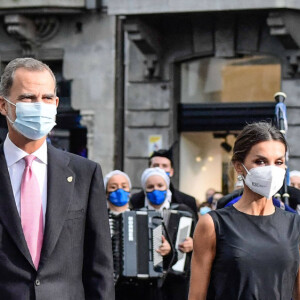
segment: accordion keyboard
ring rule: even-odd
[[[158,266],[163,261],[163,257],[158,253],[155,250],[159,248],[161,246],[162,242],[162,233],[163,235],[162,229],[162,225],[160,225],[153,229],[152,244],[153,242],[153,263],[154,267]]]

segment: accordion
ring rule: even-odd
[[[171,234],[171,240],[176,248],[190,233],[192,222],[192,218],[188,212],[172,210],[167,210],[160,212],[149,210],[143,210],[139,211],[127,211],[118,215],[110,214],[109,218],[113,250],[114,270],[115,282],[121,277],[130,279],[135,278],[162,278],[165,272],[163,268],[163,257],[155,251],[161,244],[161,236],[166,234],[164,230],[164,225]],[[178,252],[178,260],[172,268],[178,272],[184,272],[185,258],[185,253]]]
[[[112,241],[114,265],[114,269],[115,281],[120,277],[135,278],[158,278],[163,276],[163,259],[161,255],[155,251],[161,244],[161,238],[163,231],[162,218],[161,213],[153,211],[125,211],[124,213],[117,215],[109,214],[110,225]]]

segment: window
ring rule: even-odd
[[[281,66],[279,60],[270,56],[251,56],[232,59],[214,58],[204,58],[182,63],[180,67],[180,98],[179,120],[180,140],[180,190],[194,196],[201,202],[205,200],[205,191],[210,188],[226,193],[232,192],[235,187],[236,175],[231,165],[232,148],[237,134],[247,121],[248,122],[273,118],[275,102],[274,94],[280,90],[281,82]]]
[[[280,62],[276,58],[269,56],[254,56],[252,57],[238,58],[234,59],[208,58],[182,63],[181,68],[181,103],[203,103],[234,102],[257,102],[274,101],[273,95],[280,90],[281,76],[281,69]]]

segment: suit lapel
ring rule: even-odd
[[[24,236],[20,217],[16,207],[15,201],[12,188],[9,174],[5,158],[2,144],[0,147],[0,183],[0,218],[1,222],[5,227],[14,242],[21,252],[26,258],[30,264],[34,267],[28,247]]]
[[[40,268],[52,252],[56,244],[64,223],[72,197],[75,179],[73,171],[69,169],[68,165],[69,163],[69,156],[64,152],[56,149],[50,145],[48,145],[48,170],[47,177],[48,175],[47,190],[47,205],[44,238],[40,262]]]

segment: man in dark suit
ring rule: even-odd
[[[0,93],[0,113],[6,117],[9,131],[4,143],[0,145],[0,293],[0,299],[25,300],[114,300],[113,269],[111,247],[106,203],[101,170],[99,165],[84,158],[56,149],[46,143],[46,136],[55,124],[56,109],[59,100],[56,94],[56,83],[54,75],[48,66],[32,58],[14,59],[7,65],[1,78]],[[38,220],[36,228],[30,227],[38,215]],[[30,207],[39,207],[37,215],[35,210],[30,211]],[[27,157],[33,158],[32,164],[28,163]],[[32,232],[28,232],[28,228],[33,228]],[[35,237],[37,230],[39,237]]]
[[[188,295],[189,277],[190,269],[189,271],[189,267],[184,274],[175,274],[171,272],[168,276],[164,288],[168,294],[172,293],[172,300],[182,300],[187,299]],[[174,173],[173,162],[172,148],[168,150],[162,149],[154,152],[149,159],[149,167],[158,167],[165,170],[169,177],[172,177]],[[169,189],[172,193],[171,204],[178,204],[186,207],[193,213],[193,217],[195,224],[198,219],[198,215],[195,198],[179,191],[180,190],[175,189],[171,182]],[[143,191],[137,193],[132,195],[130,202],[133,209],[140,209],[145,207],[145,195]],[[186,253],[190,256],[193,249],[193,241],[192,237],[188,237],[184,242],[179,245],[180,251]]]

